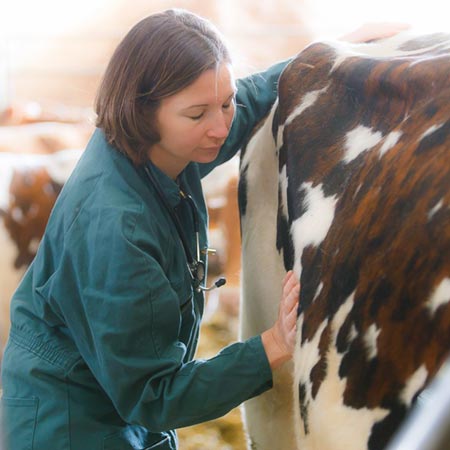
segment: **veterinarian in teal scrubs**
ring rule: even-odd
[[[110,61],[96,101],[97,127],[81,159],[57,200],[36,257],[13,297],[11,307],[12,326],[2,365],[3,399],[3,428],[6,450],[74,450],[177,449],[176,429],[219,417],[246,400],[272,388],[272,370],[290,358],[294,344],[298,283],[290,272],[284,281],[279,317],[275,325],[260,336],[232,344],[209,360],[194,360],[204,303],[207,237],[207,213],[200,180],[215,167],[232,157],[245,142],[254,126],[267,113],[276,97],[277,80],[285,62],[235,83],[227,50],[215,29],[206,21],[186,11],[171,10],[145,18],[126,35]]]

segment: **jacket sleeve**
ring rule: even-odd
[[[205,164],[199,164],[201,176],[205,176],[216,167],[230,159],[236,154],[249,138],[254,127],[263,119],[270,109],[276,99],[278,90],[278,80],[281,73],[291,60],[285,60],[274,65],[265,71],[254,74],[248,77],[237,80],[236,111],[230,132],[215,161]]]
[[[187,426],[219,417],[246,400],[263,392],[272,387],[272,374],[259,336],[227,347],[213,358],[182,363],[188,349],[178,338],[181,323],[180,300],[153,254],[163,251],[139,230],[140,215],[126,214],[119,219],[112,211],[111,216],[104,214],[91,221],[88,238],[82,241],[73,226],[70,235],[76,236],[72,254],[65,256],[65,288],[74,294],[64,303],[63,314],[80,353],[98,382],[112,401],[119,414],[127,423],[138,424],[156,432]]]

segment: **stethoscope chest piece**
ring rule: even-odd
[[[162,203],[169,214],[175,226],[186,257],[188,270],[192,280],[192,285],[195,291],[209,291],[224,285],[226,282],[226,278],[220,278],[211,286],[207,288],[200,284],[204,282],[206,275],[205,263],[200,259],[200,249],[199,226],[198,215],[196,207],[192,197],[184,192],[180,188],[180,195],[187,201],[192,213],[196,238],[196,247],[197,257],[194,259],[191,252],[180,221],[174,210],[168,202],[165,195],[151,171],[149,167],[145,166],[145,172],[150,182],[155,189]]]

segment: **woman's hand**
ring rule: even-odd
[[[262,333],[262,340],[271,368],[274,369],[291,358],[294,350],[296,334],[297,311],[300,289],[300,285],[292,271],[288,271],[283,281],[282,297],[280,302],[278,319],[272,328]]]
[[[340,40],[352,43],[356,43],[371,42],[369,41],[390,37],[400,32],[410,28],[410,25],[406,23],[384,22],[377,23],[367,23],[355,30],[338,38]]]

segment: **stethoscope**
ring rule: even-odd
[[[226,279],[222,277],[218,279],[208,288],[201,285],[205,278],[206,274],[205,265],[200,256],[200,251],[199,224],[197,208],[191,196],[184,192],[180,187],[180,194],[184,200],[188,202],[192,214],[195,234],[196,238],[196,258],[194,258],[191,252],[179,218],[168,202],[164,193],[149,167],[145,164],[144,169],[148,179],[155,189],[162,203],[169,214],[174,224],[181,242],[186,257],[188,270],[192,281],[193,288],[198,292],[202,291],[206,292],[222,286],[226,283]]]

